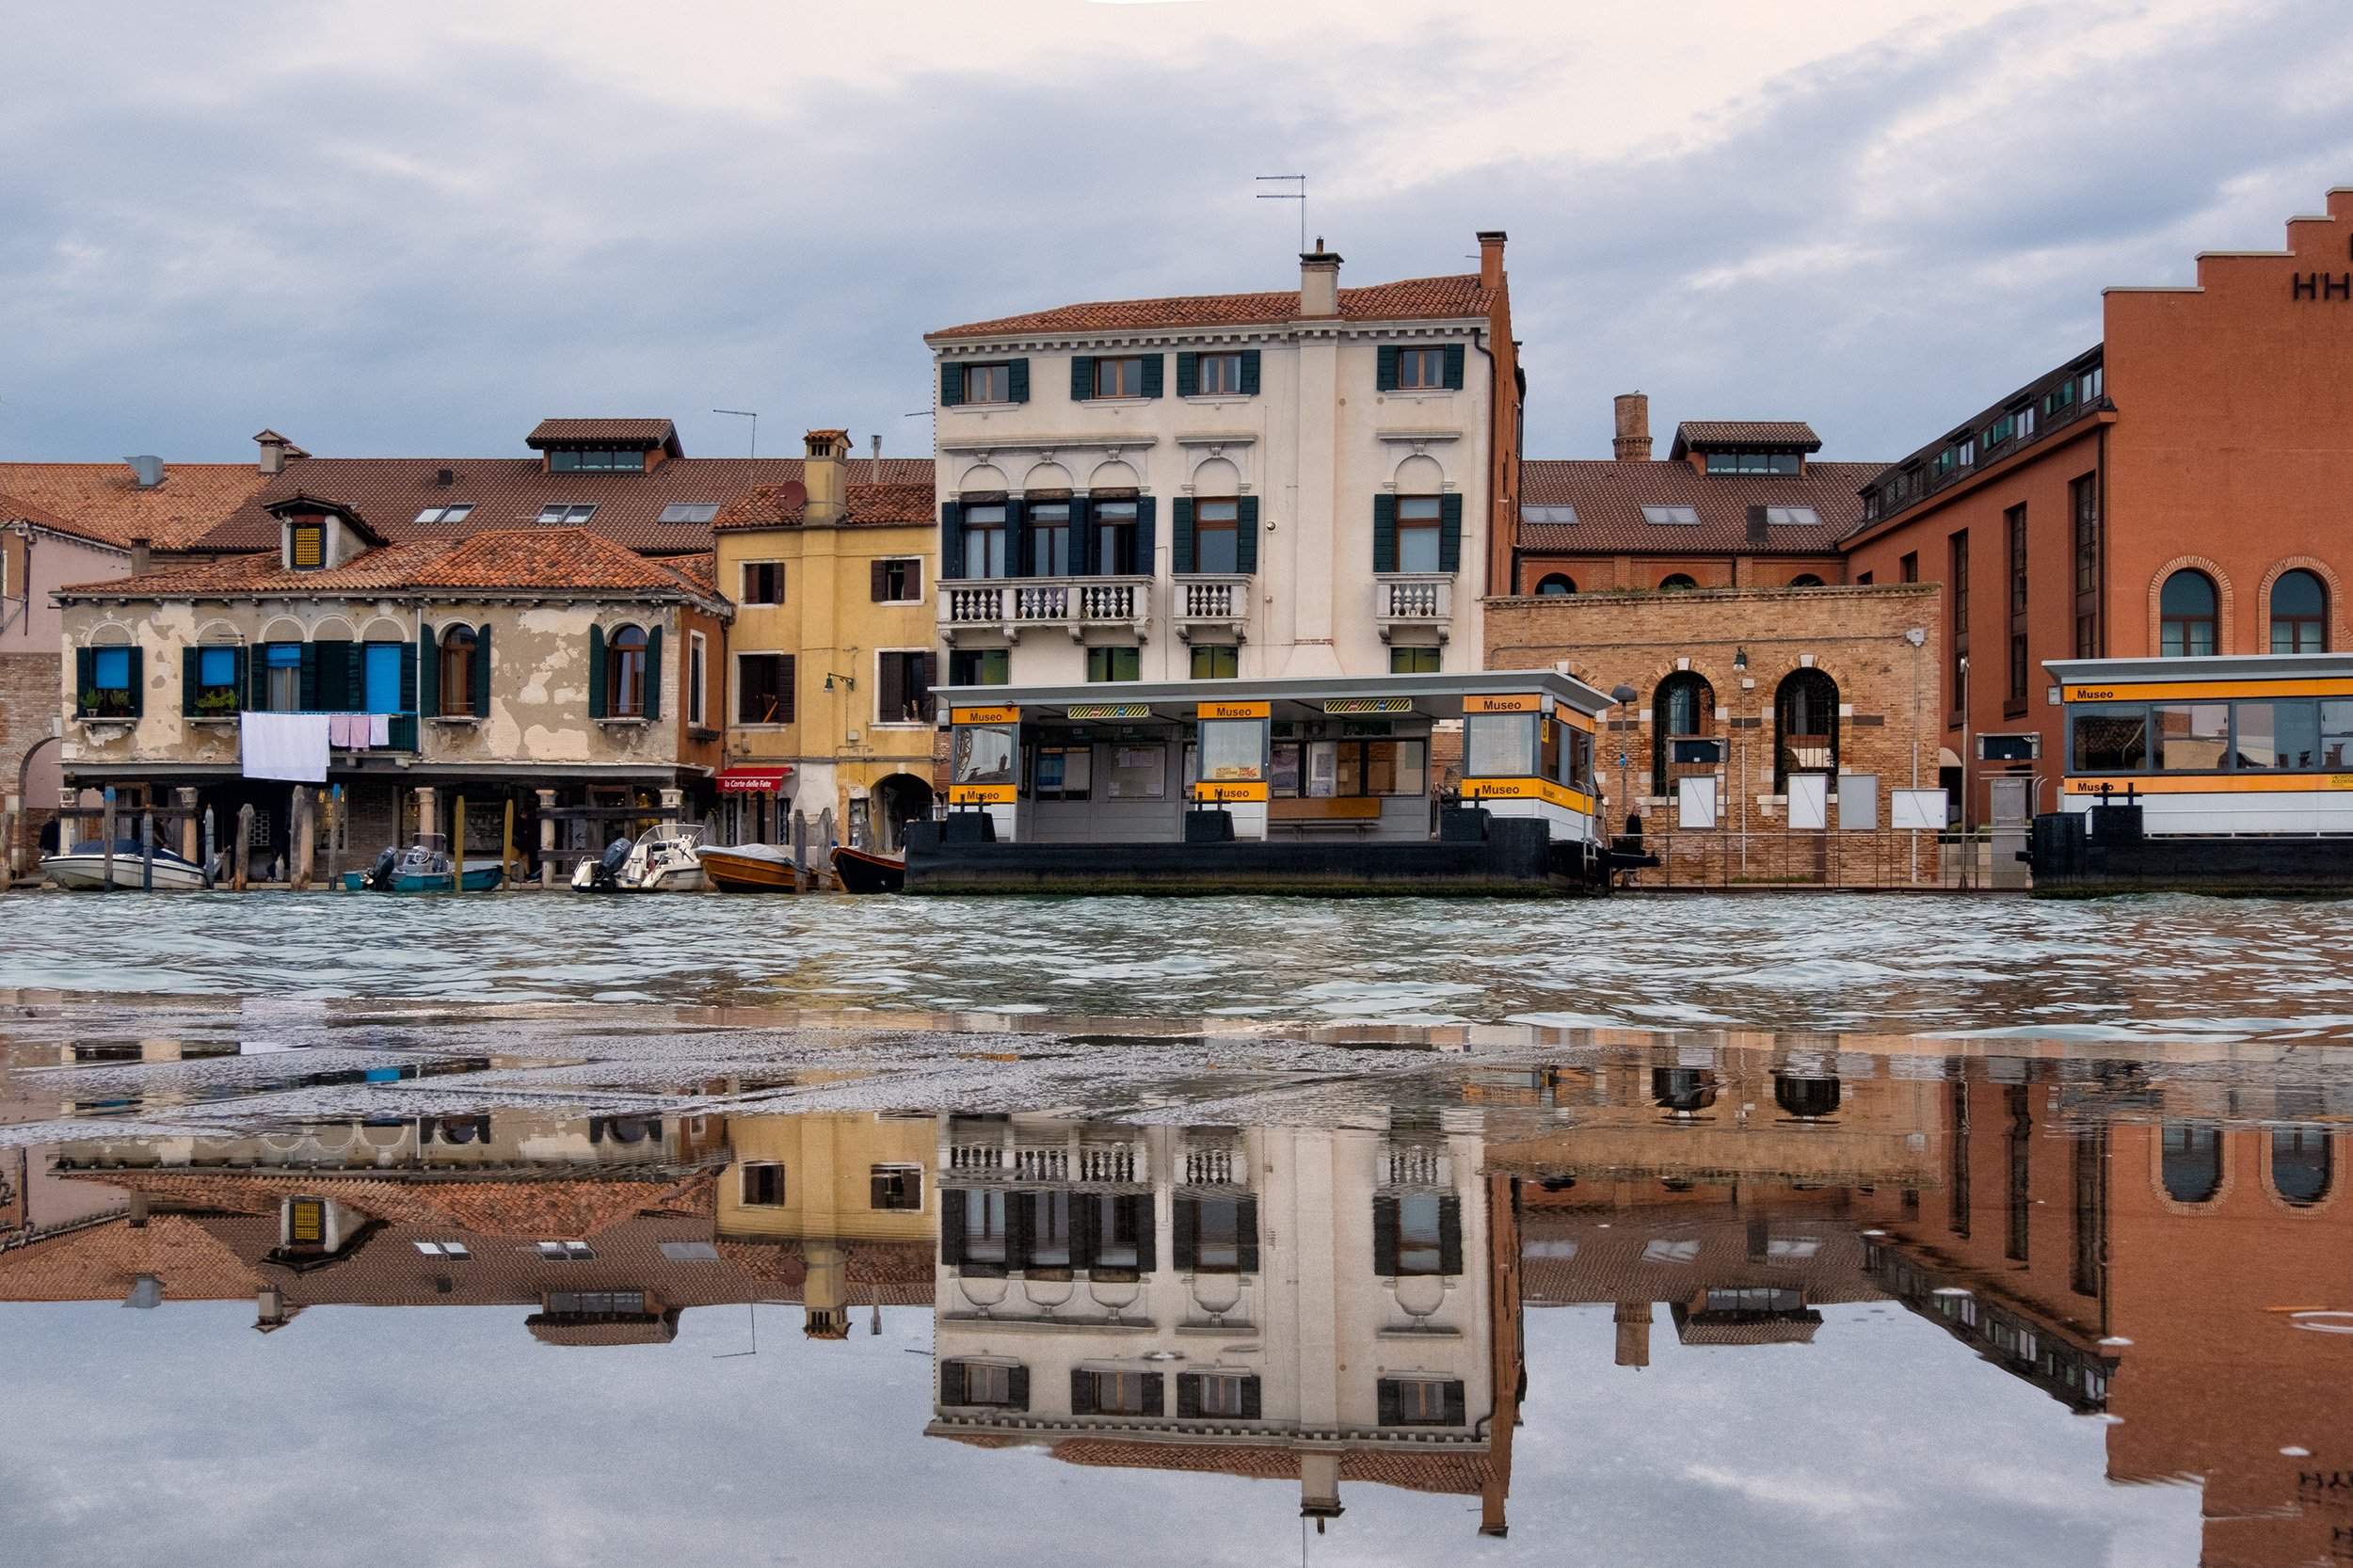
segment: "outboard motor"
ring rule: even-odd
[[[611,842],[592,872],[591,891],[620,891],[618,875],[635,847],[630,840],[623,838]]]
[[[391,890],[393,873],[398,858],[396,849],[387,845],[363,879],[365,886],[376,890]]]

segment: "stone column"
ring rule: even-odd
[[[675,788],[666,788],[660,791],[660,804],[664,810],[675,814],[682,809],[683,800],[683,790]]]
[[[175,787],[172,792],[172,805],[186,814],[177,820],[180,854],[193,863],[200,858],[200,824],[198,812],[198,790],[192,787]]]
[[[297,787],[293,793],[293,820],[290,824],[287,881],[291,890],[308,890],[315,851],[317,811],[316,792],[305,787]]]
[[[537,806],[540,857],[540,886],[544,891],[554,887],[555,820],[552,814],[555,808],[556,791],[550,789],[542,789],[536,792]]]
[[[70,852],[73,844],[83,837],[78,813],[79,787],[68,785],[59,790],[58,845],[60,854]]]
[[[9,792],[0,799],[0,891],[12,885],[19,872],[20,858],[19,838],[23,817],[23,804],[21,793]]]
[[[438,833],[437,790],[430,786],[418,786],[414,790],[418,817],[417,832],[421,838]]]

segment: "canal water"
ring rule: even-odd
[[[1203,1563],[2313,1564],[2353,1553],[2353,1171],[2347,917],[2323,904],[1746,898],[1561,905],[1084,901],[0,898],[0,1328],[11,1419],[0,1425],[0,1561],[306,1563]]]

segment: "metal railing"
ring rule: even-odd
[[[1903,830],[1723,830],[1648,832],[1638,845],[1658,863],[1624,872],[1620,886],[1638,890],[1717,888],[1973,888],[1987,886],[1989,844],[1985,836]],[[1632,850],[1635,841],[1621,838],[1615,847]]]

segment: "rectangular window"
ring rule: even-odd
[[[2074,587],[2074,655],[2079,658],[2100,657],[2100,584],[2101,571],[2097,473],[2089,473],[2070,482]]]
[[[1134,575],[1139,571],[1137,541],[1138,504],[1132,500],[1107,500],[1095,503],[1091,509],[1096,535],[1095,570],[1105,575]]]
[[[1711,451],[1705,455],[1705,471],[1710,473],[1795,475],[1801,472],[1802,454],[1794,452],[1751,451]]]
[[[1253,1378],[1246,1374],[1229,1373],[1206,1373],[1198,1375],[1197,1403],[1199,1416],[1206,1417],[1243,1418],[1248,1415],[1248,1394]]]
[[[1202,395],[1240,395],[1242,392],[1242,356],[1240,352],[1201,353],[1197,360],[1197,394]]]
[[[1063,746],[1040,746],[1034,754],[1032,765],[1032,796],[1038,799],[1083,800],[1091,796],[1092,746],[1084,744]]]
[[[597,509],[595,504],[550,504],[544,505],[536,520],[539,525],[580,525],[589,520]]]
[[[1074,1414],[1112,1414],[1140,1415],[1144,1413],[1146,1374],[1124,1371],[1074,1371],[1074,1389],[1083,1384],[1085,1390],[1074,1400]],[[1075,1407],[1083,1403],[1087,1408],[1081,1412]]]
[[[404,660],[405,644],[375,642],[363,645],[362,664],[362,708],[366,712],[391,714],[401,712],[401,676]]]
[[[1194,508],[1194,571],[1207,574],[1231,574],[1240,571],[1239,502],[1231,498],[1196,501]]]
[[[1445,363],[1447,351],[1442,347],[1401,347],[1396,351],[1398,390],[1442,390],[1446,385]]]
[[[776,1162],[747,1162],[740,1168],[740,1192],[742,1205],[753,1207],[776,1207],[785,1203],[785,1178],[783,1165]]]
[[[2071,770],[2077,773],[2137,772],[2146,767],[2148,755],[2148,718],[2145,710],[2136,708],[2112,711],[2077,711],[2072,718],[2073,745]]]
[[[1463,1424],[1464,1385],[1457,1381],[1424,1378],[1382,1379],[1379,1384],[1379,1420],[1383,1426],[1439,1426]]]
[[[920,558],[886,558],[875,562],[873,568],[873,599],[874,602],[904,603],[920,602],[921,598],[921,564]]]
[[[1008,1261],[1007,1193],[1001,1192],[969,1190],[947,1195],[945,1202],[963,1204],[963,1256],[966,1267],[1002,1270]]]
[[[1005,1366],[968,1362],[947,1364],[950,1369],[961,1369],[962,1399],[942,1401],[966,1406],[1008,1406],[1013,1403],[1012,1380],[1015,1368]]]
[[[264,701],[268,712],[297,712],[301,706],[301,645],[295,643],[271,643],[264,647]]]
[[[701,632],[691,632],[688,639],[689,648],[687,670],[687,719],[691,727],[701,728],[706,727],[705,696],[706,638]]]
[[[1035,504],[1029,508],[1031,559],[1027,574],[1043,577],[1068,576],[1072,570],[1072,551],[1071,508],[1067,502]]]
[[[1098,399],[1137,398],[1143,395],[1143,357],[1119,357],[1115,358],[1096,358],[1094,361],[1093,397]]]
[[[1981,440],[1983,447],[1989,450],[2013,438],[2016,433],[2017,423],[2015,414],[2006,414],[1997,418],[1989,424],[1982,434]]]
[[[715,519],[719,508],[716,504],[678,503],[664,506],[657,519],[658,522],[673,524],[708,524]]]
[[[232,647],[207,647],[200,649],[198,659],[198,688],[195,706],[200,714],[235,712],[242,705],[242,694],[238,691],[237,669],[237,649]],[[398,645],[394,646],[396,679]]]
[[[932,655],[923,651],[886,650],[878,655],[879,689],[875,722],[880,724],[930,723],[936,714],[930,681]]]
[[[1538,715],[1533,713],[1471,714],[1465,718],[1465,775],[1470,777],[1522,777],[1534,776],[1537,740],[1536,729]]]
[[[1007,403],[1011,401],[1011,367],[1009,363],[994,363],[961,366],[962,402],[968,404],[985,404]]]
[[[1964,530],[1949,536],[1950,571],[1949,576],[1951,659],[1949,663],[1953,682],[1951,708],[1959,713],[1965,706],[1968,673],[1964,664],[1969,654],[1970,597],[1968,534]]]
[[[1440,496],[1399,497],[1396,502],[1396,570],[1405,573],[1435,573],[1440,570],[1442,502]]]
[[[1167,745],[1160,744],[1116,744],[1112,747],[1107,797],[1114,799],[1160,799],[1166,796]]]
[[[421,524],[452,524],[464,521],[474,508],[473,504],[456,504],[443,506],[424,508],[417,516],[415,521]]]
[[[963,576],[971,579],[1003,578],[1008,575],[1007,535],[1007,506],[1000,504],[968,504],[964,509],[963,535],[964,547]]]
[[[747,606],[770,606],[783,604],[785,589],[785,565],[781,561],[745,562],[742,567],[742,592],[740,602]]]
[[[645,454],[641,451],[603,448],[584,448],[554,451],[549,454],[549,469],[553,472],[645,472]]]
[[[950,655],[950,684],[960,686],[1002,685],[1009,683],[1009,649],[953,649]]]
[[[1191,651],[1191,678],[1196,680],[1214,680],[1234,679],[1238,677],[1238,648],[1231,645],[1204,645],[1193,647]]]
[[[1391,674],[1440,673],[1442,649],[1433,646],[1393,646],[1390,652]]]
[[[1919,558],[1917,552],[1908,552],[1899,557],[1899,582],[1906,584],[1916,584],[1919,580]]]
[[[870,1208],[882,1211],[920,1212],[922,1208],[922,1166],[914,1164],[887,1164],[872,1166],[870,1173]]]
[[[794,723],[794,655],[776,653],[744,653],[737,657],[738,723],[747,725],[780,725]]]
[[[2229,703],[2155,704],[2151,712],[2157,742],[2157,768],[2162,771],[2217,771],[2225,766],[2229,731]]]
[[[1095,647],[1087,648],[1087,680],[1091,682],[1114,682],[1140,680],[1140,649],[1134,647]]]
[[[2241,702],[2233,704],[2233,766],[2242,769],[2315,771],[2320,767],[2321,743],[2319,705],[2310,700],[2282,700],[2267,702]]]

